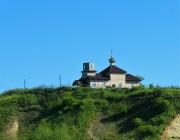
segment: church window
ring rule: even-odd
[[[106,82],[104,82],[103,84],[102,82],[102,87],[105,88],[106,88]]]
[[[135,86],[133,85],[135,84],[131,83],[131,88]]]
[[[118,86],[118,88],[122,88],[122,84],[121,82]]]
[[[96,88],[96,82],[92,82],[91,85],[92,88]]]
[[[90,64],[90,70],[93,70],[93,64]]]

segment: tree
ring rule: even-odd
[[[134,76],[140,79],[141,81],[145,80],[144,77],[140,76],[136,75],[138,76]]]
[[[153,84],[149,84],[149,89],[154,89],[154,85]]]

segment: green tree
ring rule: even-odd
[[[153,84],[149,84],[149,89],[154,89],[154,85]]]

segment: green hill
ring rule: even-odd
[[[180,113],[180,89],[176,88],[155,88],[149,89],[142,87],[130,89],[101,89],[79,88],[62,87],[60,88],[40,88],[24,90],[14,90],[8,91],[0,95],[0,138],[3,140],[9,139],[28,140],[99,140],[121,140],[126,139],[130,140],[151,139],[160,139],[161,136],[166,126],[168,126],[175,116]]]

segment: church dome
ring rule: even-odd
[[[112,56],[109,60],[110,63],[115,63],[115,60]]]

